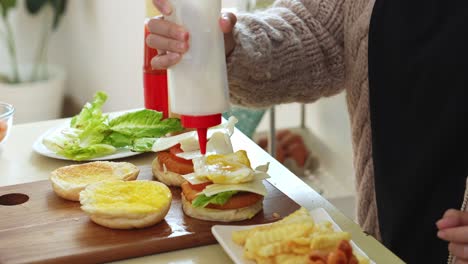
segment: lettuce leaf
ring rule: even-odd
[[[73,160],[80,161],[108,155],[116,152],[116,148],[110,145],[104,144],[96,144],[84,147],[80,146],[77,144],[71,144],[73,145],[66,146],[58,152],[58,154]]]
[[[113,146],[117,148],[122,148],[126,147],[131,146],[134,144],[134,141],[132,137],[129,137],[120,133],[116,132],[111,132],[103,141],[103,143],[112,145]]]
[[[109,126],[112,131],[134,138],[154,138],[163,136],[170,132],[175,132],[180,131],[183,129],[179,119],[171,118],[161,120],[163,116],[162,113],[152,110],[146,109],[125,114],[110,120]]]
[[[207,206],[208,204],[223,205],[234,195],[238,192],[236,191],[229,191],[220,193],[217,194],[209,197],[204,194],[200,194],[192,201],[192,205],[196,208],[202,208]]]
[[[93,102],[89,103],[89,102],[85,104],[83,108],[79,114],[72,118],[70,125],[71,128],[83,129],[87,126],[90,121],[95,121],[93,122],[99,121],[103,122],[107,120],[107,116],[102,114],[102,107],[106,101],[108,97],[104,92],[99,91],[95,94]]]
[[[152,148],[156,140],[156,138],[141,138],[135,140],[132,147],[131,148],[132,151],[137,152],[148,152],[152,151]]]

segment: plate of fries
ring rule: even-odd
[[[237,264],[247,264],[264,263],[273,264],[277,263],[306,264],[375,264],[351,239],[350,233],[343,232],[323,208],[316,209],[309,212],[304,207],[275,223],[261,225],[241,226],[216,225],[211,228],[214,236],[230,257]]]

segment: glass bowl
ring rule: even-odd
[[[6,103],[0,102],[0,147],[7,140],[13,121],[14,107],[11,105]]]

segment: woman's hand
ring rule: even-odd
[[[179,62],[184,53],[189,49],[189,33],[183,26],[164,20],[164,16],[171,15],[172,9],[168,0],[153,0],[153,2],[156,7],[163,15],[163,16],[150,20],[148,27],[151,34],[147,37],[146,42],[149,47],[157,49],[159,55],[152,59],[152,67],[155,69],[165,69]],[[227,55],[231,53],[234,48],[235,44],[232,31],[237,21],[237,19],[235,15],[231,13],[224,13],[219,22],[221,29],[224,34],[225,47],[225,51]]]
[[[468,212],[459,211],[459,210],[450,209],[446,211],[443,217],[436,224],[439,230],[437,234],[439,238],[449,242],[449,250],[457,259],[457,264],[468,264]]]

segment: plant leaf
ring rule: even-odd
[[[26,0],[26,8],[29,13],[34,15],[38,13],[45,5],[47,2],[47,0]]]
[[[9,9],[14,8],[16,5],[17,0],[0,0],[0,5],[3,17],[5,17],[6,19]]]
[[[64,13],[65,13],[68,2],[67,0],[49,0],[49,1],[52,6],[54,10],[54,19],[52,27],[53,30],[56,30],[58,27],[62,17],[63,17]]]

